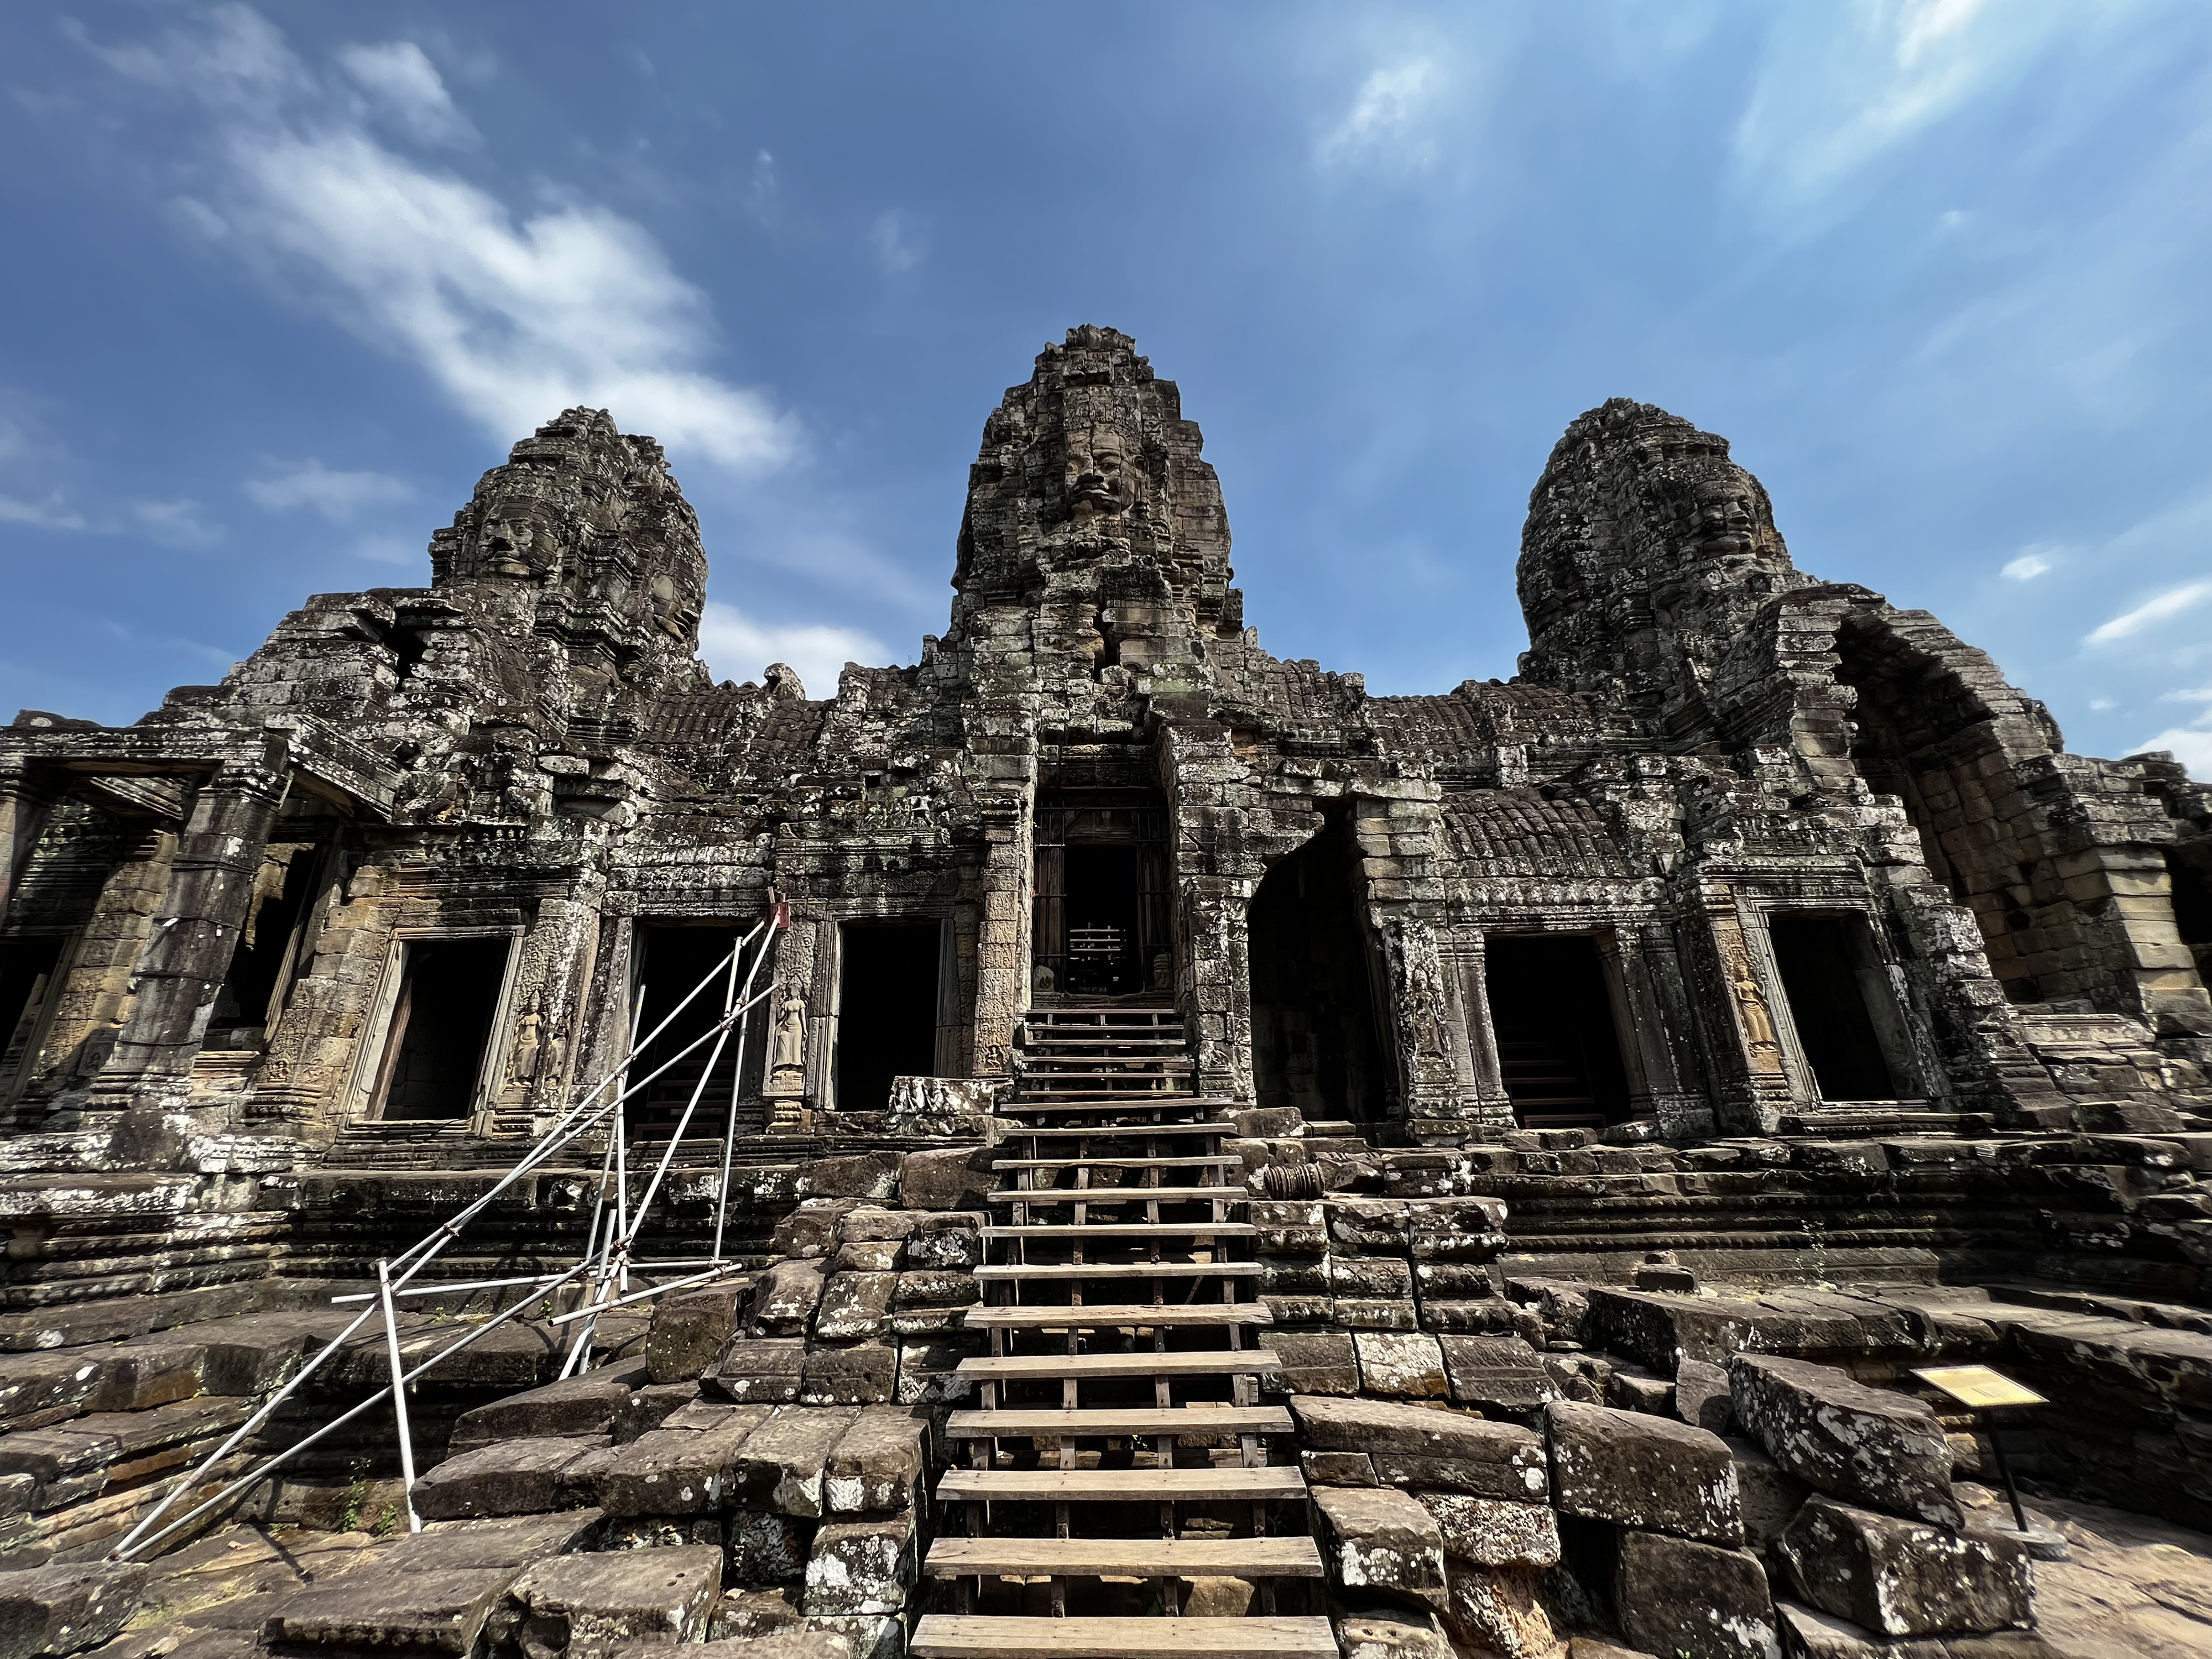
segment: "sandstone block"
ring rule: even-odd
[[[1616,1554],[1613,1596],[1622,1633],[1630,1644],[1650,1652],[1692,1659],[1775,1659],[1780,1650],[1767,1580],[1755,1556],[1656,1533],[1631,1530],[1621,1534]]]
[[[1734,1462],[1724,1442],[1703,1430],[1656,1416],[1563,1401],[1546,1407],[1554,1504],[1564,1512],[1638,1530],[1656,1531],[1732,1547],[1742,1541],[1742,1520]]]
[[[1445,1335],[1439,1338],[1452,1400],[1490,1412],[1529,1413],[1559,1397],[1558,1388],[1540,1364],[1540,1357],[1526,1341],[1516,1336]]]
[[[905,1650],[905,1628],[902,1619],[876,1614],[838,1615],[809,1615],[805,1621],[808,1631],[819,1636],[834,1637],[848,1643],[851,1659],[902,1659]]]
[[[1733,1427],[1732,1391],[1725,1369],[1704,1360],[1685,1357],[1678,1362],[1674,1379],[1674,1413],[1684,1421],[1716,1434],[1727,1435]]]
[[[795,1190],[802,1201],[811,1198],[888,1200],[899,1190],[902,1158],[893,1152],[872,1152],[830,1158],[802,1164],[796,1172]]]
[[[1360,1376],[1357,1353],[1352,1335],[1344,1333],[1277,1331],[1269,1333],[1269,1346],[1278,1354],[1282,1369],[1260,1379],[1261,1390],[1273,1397],[1288,1395],[1349,1396],[1360,1392]]]
[[[704,1431],[658,1429],[621,1449],[599,1473],[597,1490],[599,1505],[612,1516],[688,1516],[710,1515],[720,1510],[729,1492],[732,1462],[752,1434],[769,1421],[771,1407],[757,1406],[736,1408],[738,1414],[722,1428]]]
[[[1423,1334],[1359,1330],[1354,1336],[1362,1384],[1365,1392],[1400,1398],[1442,1399],[1449,1397],[1449,1387],[1437,1338]]]
[[[647,1339],[646,1364],[653,1382],[663,1383],[695,1379],[710,1370],[718,1353],[737,1330],[751,1284],[750,1278],[742,1278],[658,1300],[654,1306]]]
[[[972,1382],[957,1374],[959,1362],[976,1351],[973,1340],[951,1337],[901,1341],[895,1403],[904,1406],[965,1401],[972,1392]]]
[[[506,1397],[465,1412],[456,1421],[448,1448],[457,1455],[500,1440],[593,1436],[611,1432],[615,1417],[635,1388],[647,1382],[647,1368],[641,1364],[627,1362],[608,1366]]]
[[[902,1609],[915,1573],[915,1549],[911,1517],[902,1515],[885,1519],[828,1522],[817,1530],[805,1575],[804,1607],[808,1616],[896,1613]]]
[[[750,1640],[783,1632],[804,1629],[803,1619],[791,1590],[780,1588],[769,1589],[726,1589],[708,1616],[708,1634],[709,1644],[730,1640]]]
[[[475,1652],[487,1621],[521,1571],[519,1566],[433,1567],[403,1572],[386,1565],[310,1585],[282,1604],[269,1618],[264,1635],[272,1648],[331,1650],[333,1653],[375,1650],[464,1656]]]
[[[802,1579],[811,1548],[811,1527],[801,1519],[769,1510],[750,1510],[730,1516],[728,1533],[730,1577],[738,1583],[750,1586],[795,1585]]]
[[[1557,1565],[1561,1554],[1554,1511],[1546,1504],[1510,1501],[1457,1492],[1425,1492],[1416,1497],[1437,1522],[1447,1556],[1480,1566],[1518,1565],[1541,1568]]]
[[[1455,1659],[1455,1653],[1437,1615],[1431,1612],[1383,1607],[1356,1613],[1346,1613],[1337,1620],[1336,1629],[1343,1659]]]
[[[738,1337],[727,1343],[714,1359],[713,1375],[715,1388],[732,1400],[744,1403],[787,1404],[799,1398],[805,1364],[804,1339],[790,1338],[765,1339]]]
[[[836,1515],[882,1513],[910,1510],[925,1473],[927,1420],[907,1407],[876,1405],[863,1411],[834,1447],[827,1466],[824,1489],[828,1513]]]
[[[582,1439],[554,1437],[505,1440],[453,1456],[420,1477],[414,1492],[415,1509],[425,1521],[539,1513],[565,1506],[568,1490],[564,1475],[592,1446]]]
[[[983,1207],[996,1178],[989,1167],[994,1154],[991,1147],[952,1147],[907,1153],[901,1163],[898,1195],[908,1209],[935,1211],[969,1210]]]
[[[1778,1546],[1799,1595],[1815,1607],[1886,1636],[1923,1636],[1995,1631],[2027,1626],[2032,1619],[2030,1571],[2026,1549],[2019,1541],[1986,1531],[1962,1532],[1845,1505],[1823,1495],[1809,1499]]]
[[[684,1659],[854,1659],[854,1649],[845,1634],[812,1626],[802,1621],[793,1628],[780,1629],[754,1638],[711,1641],[686,1650]],[[660,1659],[647,1650],[635,1649],[625,1651],[619,1659]]]
[[[839,1443],[860,1414],[850,1407],[800,1407],[787,1408],[747,1437],[731,1468],[732,1501],[739,1506],[808,1518],[818,1517],[824,1512],[826,1465]]]
[[[1334,1577],[1346,1587],[1366,1587],[1439,1599],[1445,1587],[1442,1534],[1434,1518],[1421,1505],[1401,1492],[1386,1488],[1323,1487],[1314,1491],[1313,1500],[1324,1522]]]
[[[1956,1528],[1963,1520],[1950,1486],[1951,1455],[1940,1423],[1924,1404],[1900,1395],[1863,1386],[1832,1367],[1767,1355],[1737,1354],[1729,1364],[1735,1417],[1779,1467],[1822,1492],[1845,1501]]]
[[[63,1656],[99,1646],[115,1636],[137,1610],[152,1568],[145,1564],[93,1564],[46,1566],[0,1573],[0,1659],[40,1659],[40,1656]]]
[[[720,1591],[724,1552],[718,1547],[694,1545],[566,1556],[539,1564],[526,1571],[509,1590],[521,1648],[527,1656],[601,1650],[625,1642],[693,1643],[704,1634],[708,1615]]]
[[[1306,1450],[1300,1453],[1301,1467],[1310,1485],[1371,1486],[1378,1484],[1374,1462],[1367,1453],[1334,1450]]]
[[[828,1256],[836,1248],[847,1217],[863,1207],[859,1200],[813,1197],[801,1201],[778,1223],[772,1237],[775,1250],[787,1259],[812,1259]]]
[[[1727,1441],[1736,1468],[1739,1492],[1744,1521],[1746,1547],[1762,1554],[1771,1548],[1790,1525],[1812,1491],[1807,1484],[1778,1468],[1757,1445],[1736,1437]]]
[[[1464,1648],[1500,1655],[1502,1659],[1550,1659],[1560,1644],[1539,1590],[1540,1574],[1534,1568],[1481,1566],[1449,1563],[1448,1592],[1443,1613],[1447,1626]]]
[[[834,1346],[826,1344],[809,1347],[805,1357],[799,1398],[804,1404],[815,1406],[880,1404],[890,1401],[896,1383],[898,1352],[890,1343],[878,1340]]]
[[[753,1302],[751,1330],[756,1337],[792,1338],[804,1336],[823,1295],[826,1275],[823,1262],[811,1259],[793,1259],[776,1263],[761,1277]]]
[[[666,1384],[645,1383],[626,1392],[610,1426],[616,1443],[626,1443],[659,1426],[669,1418],[700,1397],[699,1383],[693,1382]]]
[[[1785,1651],[1791,1659],[2063,1659],[2060,1652],[2032,1631],[2018,1630],[1937,1638],[1887,1638],[1844,1620],[1787,1601],[1778,1601],[1775,1607]]]

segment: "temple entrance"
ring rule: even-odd
[[[1358,910],[1358,846],[1341,820],[1273,866],[1261,882],[1247,911],[1255,1095],[1260,1107],[1296,1107],[1310,1121],[1375,1121],[1390,1115],[1393,1097],[1378,1032],[1370,945]]]
[[[261,1048],[266,1044],[268,1028],[274,1024],[303,951],[301,937],[316,872],[322,861],[318,846],[296,843],[271,844],[266,850],[244,927],[219,990],[203,1044],[209,1048]]]
[[[733,925],[638,924],[634,937],[634,1007],[640,1009],[637,1033],[641,1039],[655,1030],[719,963],[725,963],[741,933]],[[626,1131],[635,1139],[665,1140],[673,1134],[696,1087],[707,1079],[684,1136],[721,1139],[737,1090],[738,1036],[733,1030],[708,1076],[706,1069],[715,1046],[711,1037],[671,1066],[626,1103]],[[642,1042],[628,1071],[631,1082],[643,1080],[720,1024],[724,1015],[727,969],[683,1007],[659,1037]],[[757,1048],[767,1021],[758,1010],[753,1024]]]
[[[513,943],[508,937],[482,939],[426,939],[403,941],[399,984],[386,1031],[383,1057],[373,1098],[371,1115],[389,1122],[468,1118],[483,1089],[487,1048]]]
[[[1037,807],[1033,945],[1036,1002],[1169,996],[1174,978],[1165,809],[1156,791],[1101,789],[1043,794]]]
[[[1800,1049],[1822,1099],[1832,1102],[1886,1101],[1901,1097],[1899,1073],[1887,1050],[1903,1040],[1886,974],[1875,953],[1865,919],[1857,915],[1774,915],[1769,921],[1770,940]],[[1883,1024],[1892,1027],[1886,1042]]]
[[[27,1066],[43,1012],[52,1000],[54,976],[65,941],[62,937],[19,937],[0,941],[0,1100],[5,1100],[19,1074]]]
[[[832,1084],[836,1105],[839,1111],[883,1111],[888,1106],[892,1081],[897,1076],[930,1076],[935,1073],[939,1008],[940,923],[932,921],[848,921],[841,926],[837,1025]]]
[[[1492,936],[1486,941],[1486,991],[1504,1087],[1522,1127],[1595,1127],[1625,1120],[1630,1114],[1628,1091],[1610,989],[1595,939],[1583,935]]]

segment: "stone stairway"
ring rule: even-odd
[[[909,1644],[919,1659],[991,1659],[1023,1654],[1110,1657],[1192,1652],[1248,1659],[1334,1659],[1338,1644],[1314,1603],[1324,1567],[1308,1526],[1308,1489],[1298,1466],[1270,1464],[1268,1442],[1295,1429],[1287,1410],[1258,1403],[1256,1378],[1279,1369],[1275,1354],[1251,1342],[1272,1321],[1264,1305],[1239,1297],[1259,1268],[1232,1255],[1252,1239],[1222,1103],[1174,1088],[1160,1021],[1094,1020],[1096,1049],[1085,1049],[1059,1015],[1122,1011],[1059,1011],[1030,1026],[1062,1037],[1053,1053],[1096,1061],[1143,1057],[1146,1066],[1094,1064],[1088,1097],[1062,1084],[1063,1070],[1000,1110],[1019,1122],[1003,1144],[980,1279],[987,1299],[965,1322],[989,1334],[990,1353],[962,1363],[980,1405],[951,1415],[947,1432],[969,1455],[939,1483],[939,1501],[965,1509],[929,1549],[925,1571],[955,1585],[959,1611],[923,1617]]]

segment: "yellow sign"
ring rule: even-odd
[[[1984,1364],[1917,1369],[1911,1373],[1963,1405],[1977,1408],[2032,1406],[2047,1403],[2044,1397]]]

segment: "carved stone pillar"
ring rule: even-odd
[[[1712,1109],[1702,1092],[1685,1084],[1685,1054],[1677,1047],[1688,1004],[1680,982],[1681,969],[1671,932],[1663,923],[1650,922],[1600,938],[1600,951],[1606,962],[1608,983],[1617,997],[1616,1024],[1621,1034],[1632,1112],[1656,1119],[1665,1139],[1676,1142],[1710,1136],[1714,1129]]]
[[[1181,880],[1179,886],[1189,993],[1197,1045],[1197,1087],[1201,1094],[1251,1105],[1256,1099],[1254,1070],[1249,953],[1249,906],[1258,881],[1231,876],[1194,874]]]
[[[12,757],[0,766],[0,922],[5,922],[16,876],[27,857],[52,796],[32,781],[26,763],[21,757]]]
[[[1462,1108],[1471,1131],[1501,1132],[1516,1127],[1512,1104],[1505,1089],[1487,997],[1486,937],[1478,927],[1455,928],[1438,937],[1438,952],[1443,968],[1455,1070],[1462,1073]]]
[[[1791,1084],[1768,995],[1731,890],[1718,884],[1700,895],[1716,994],[1711,1000],[1717,1020],[1713,1047],[1718,1127],[1724,1133],[1771,1133],[1791,1103]]]
[[[130,1015],[92,1091],[93,1106],[179,1109],[188,1099],[190,1073],[219,988],[243,930],[271,824],[286,789],[286,773],[281,766],[232,763],[202,783],[186,819],[146,946],[137,964]]]
[[[1419,1139],[1459,1141],[1474,1128],[1455,1064],[1448,1010],[1447,979],[1432,927],[1415,916],[1386,910],[1377,922],[1389,989],[1389,1011],[1403,1090],[1403,1112],[1409,1132]]]
[[[987,851],[977,939],[972,1070],[975,1077],[1002,1078],[1012,1076],[1014,1030],[1029,1007],[1030,990],[1034,826],[1026,793],[1003,798],[988,812],[983,828]]]

